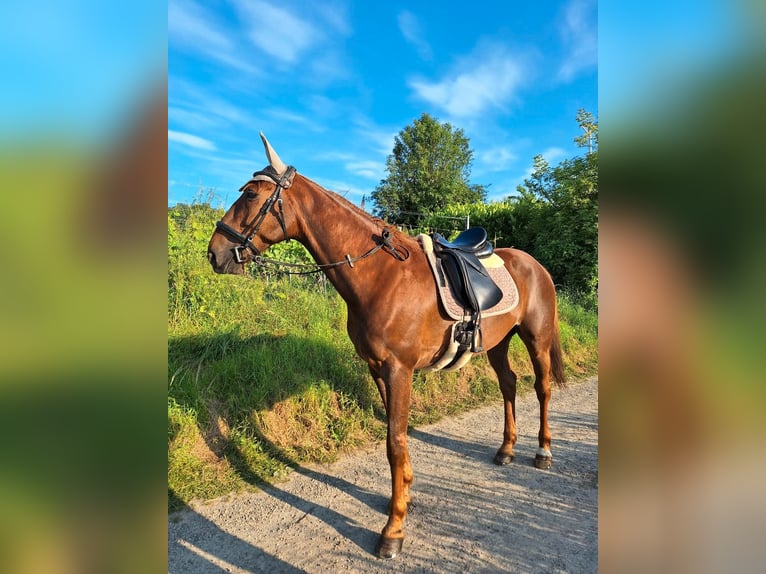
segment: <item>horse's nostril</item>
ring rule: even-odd
[[[214,266],[215,266],[215,255],[212,251],[208,251],[207,256],[210,263]]]

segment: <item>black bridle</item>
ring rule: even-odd
[[[255,172],[252,179],[239,189],[243,191],[251,183],[255,181],[262,181],[269,177],[276,184],[274,190],[264,203],[252,221],[246,225],[241,233],[221,221],[216,222],[216,229],[241,243],[233,248],[235,262],[242,264],[248,260],[243,256],[246,249],[251,250],[255,257],[260,257],[260,250],[251,242],[275,204],[280,208],[274,213],[283,231],[285,240],[289,240],[284,219],[282,205],[282,191],[290,187],[296,171],[293,166],[289,166],[281,177],[268,169]]]
[[[254,173],[253,178],[240,188],[241,193],[248,185],[256,181],[264,181],[271,180],[276,184],[274,190],[261,207],[252,221],[240,232],[221,221],[216,222],[216,229],[226,235],[241,243],[233,248],[235,261],[241,265],[248,261],[243,255],[248,248],[254,255],[253,261],[257,264],[271,264],[276,266],[298,268],[313,268],[309,271],[286,272],[292,274],[302,274],[315,273],[330,268],[346,264],[353,268],[355,263],[372,255],[383,248],[400,261],[408,260],[410,254],[406,247],[393,243],[390,230],[384,228],[381,232],[380,242],[363,254],[352,258],[348,253],[343,260],[331,263],[309,265],[281,262],[268,259],[262,257],[260,251],[252,242],[269,212],[273,212],[283,231],[285,240],[289,241],[283,214],[282,199],[282,191],[290,187],[296,171],[293,166],[289,166],[281,177],[270,167]],[[272,211],[275,204],[279,206],[278,211]]]

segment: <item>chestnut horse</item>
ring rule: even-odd
[[[347,332],[359,356],[366,362],[379,391],[388,418],[387,453],[393,482],[387,522],[378,541],[377,555],[388,559],[400,553],[404,536],[403,528],[413,475],[406,441],[413,372],[434,365],[448,346],[453,322],[446,316],[437,299],[436,283],[426,258],[416,239],[373,217],[333,192],[327,191],[282,162],[261,133],[269,164],[241,188],[241,195],[217,224],[208,247],[208,258],[216,273],[242,274],[246,263],[260,260],[260,254],[272,245],[292,238],[303,244],[348,306]],[[536,393],[540,404],[539,446],[534,463],[538,468],[549,469],[552,462],[548,416],[551,378],[564,385],[564,379],[554,284],[546,270],[531,256],[517,249],[496,249],[517,285],[520,299],[517,307],[505,314],[482,319],[483,341],[491,365],[497,374],[505,408],[504,440],[493,460],[499,465],[512,462],[517,435],[515,421],[516,374],[509,368],[508,349],[511,338],[517,333],[526,345],[534,368]]]

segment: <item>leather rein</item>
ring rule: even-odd
[[[241,193],[251,182],[271,179],[275,184],[275,189],[261,207],[252,222],[246,225],[241,233],[221,221],[216,222],[216,229],[226,235],[241,243],[233,248],[234,256],[237,263],[242,264],[249,262],[244,256],[246,250],[250,250],[254,255],[251,262],[263,266],[268,265],[298,269],[311,268],[306,271],[284,271],[289,274],[298,275],[317,273],[327,269],[344,265],[348,265],[353,268],[355,262],[365,259],[383,248],[401,262],[410,258],[410,251],[402,245],[395,245],[391,240],[391,231],[386,228],[382,229],[379,243],[360,256],[352,257],[347,253],[343,260],[325,264],[307,264],[283,262],[263,257],[260,251],[252,242],[268,214],[272,212],[280,224],[286,241],[290,240],[287,234],[283,211],[282,191],[290,187],[297,169],[290,165],[281,177],[277,176],[274,172],[266,170],[255,172],[252,179],[240,188]],[[279,211],[274,210],[275,205],[279,205]]]

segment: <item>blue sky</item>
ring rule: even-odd
[[[583,153],[573,141],[579,130],[574,117],[580,107],[597,114],[597,10],[595,0],[531,2],[499,1],[476,4],[450,1],[396,2],[218,0],[214,1],[170,0],[168,16],[168,204],[193,201],[201,187],[215,191],[214,204],[229,205],[252,172],[266,165],[258,133],[262,130],[285,162],[313,180],[358,204],[385,176],[385,159],[391,153],[395,135],[425,112],[464,131],[474,152],[471,183],[489,185],[489,200],[500,199],[515,192],[516,187],[529,173],[534,155],[542,154],[552,163]]]

